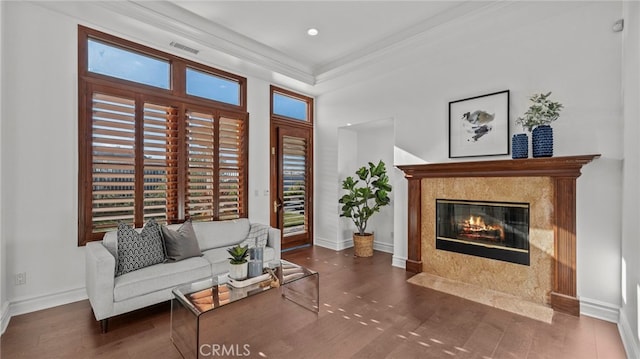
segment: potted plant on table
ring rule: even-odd
[[[524,116],[517,119],[516,123],[521,125],[526,130],[532,132],[532,141],[533,157],[549,157],[553,156],[553,132],[550,123],[558,119],[559,114],[564,106],[558,102],[552,101],[549,99],[551,92],[544,94],[534,94],[530,99],[532,104],[524,114]]]
[[[248,250],[248,245],[244,246],[240,246],[239,244],[226,250],[230,255],[230,265],[229,278],[236,280],[243,280],[247,278],[248,272],[248,262],[247,257],[249,253]]]
[[[350,218],[356,226],[358,232],[353,234],[353,239],[355,251],[355,255],[361,257],[368,257],[373,255],[373,245],[374,237],[372,233],[366,233],[366,229],[368,221],[373,214],[379,212],[381,208],[389,204],[390,200],[388,193],[392,191],[392,187],[389,183],[389,178],[387,174],[384,162],[381,160],[377,165],[371,162],[356,171],[357,180],[350,176],[345,179],[342,183],[342,188],[347,191],[338,201],[342,205],[340,217]]]

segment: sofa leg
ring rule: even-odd
[[[104,334],[108,331],[108,319],[103,319],[100,321],[101,329],[101,333]]]

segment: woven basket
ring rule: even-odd
[[[373,256],[373,248],[374,234],[366,234],[363,236],[357,235],[359,234],[354,233],[353,236],[354,247],[355,251],[355,255],[359,257],[369,257]]]

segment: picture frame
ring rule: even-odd
[[[510,90],[496,92],[449,102],[449,158],[509,155],[509,135],[510,131],[509,106]]]

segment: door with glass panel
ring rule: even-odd
[[[282,250],[313,244],[313,173],[313,102],[313,98],[281,88],[274,86],[270,86],[271,104],[271,180],[271,198],[272,204],[271,225],[280,229],[282,234],[281,245]]]
[[[273,202],[273,210],[277,226],[282,230],[282,250],[300,246],[312,244],[312,215],[312,210],[311,135],[311,130],[304,128],[291,128],[279,126],[276,128],[277,138],[277,144],[275,151],[277,173],[276,177],[277,189],[275,198]]]

